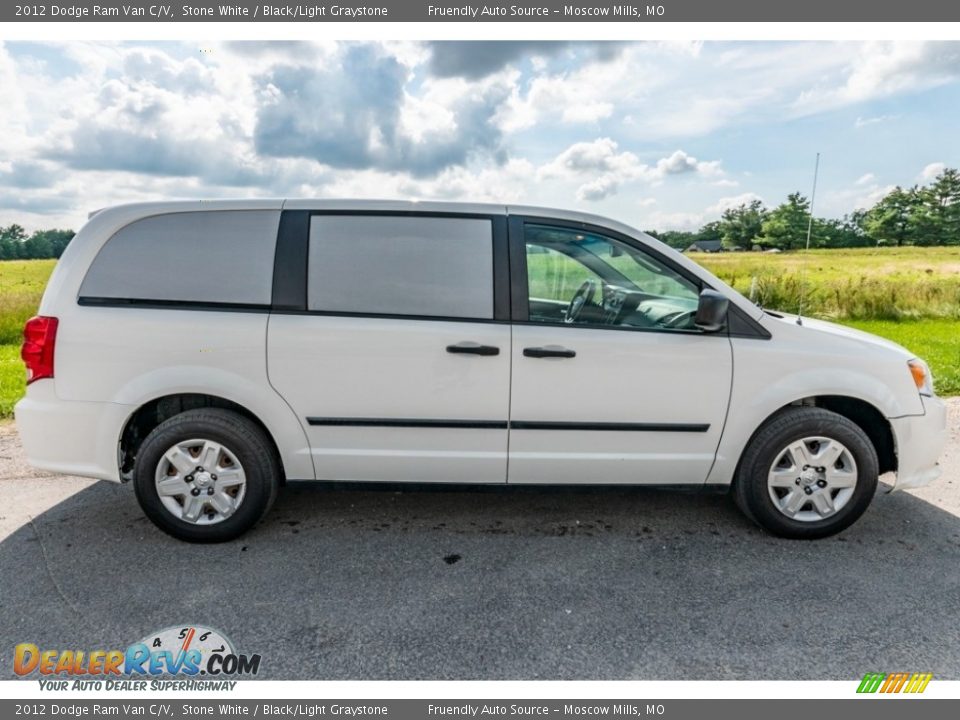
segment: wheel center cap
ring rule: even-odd
[[[803,485],[810,485],[815,483],[818,479],[818,475],[816,471],[812,470],[805,470],[801,475],[801,481]]]
[[[209,472],[198,472],[195,476],[195,482],[199,487],[204,488],[211,486],[213,482]]]

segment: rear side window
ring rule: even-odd
[[[152,216],[131,223],[112,236],[98,253],[81,286],[80,298],[97,298],[154,301],[270,305],[274,258],[280,211],[251,210],[247,211],[203,211]]]
[[[486,219],[433,217],[328,215],[312,217],[310,229],[308,304],[310,310],[331,312],[482,319],[493,318],[493,255],[492,222]]]

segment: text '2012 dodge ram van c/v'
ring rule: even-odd
[[[219,541],[237,537],[264,516],[284,480],[493,484],[581,484],[731,487],[740,508],[765,528],[782,536],[815,539],[854,523],[872,500],[880,472],[895,471],[897,488],[925,485],[939,475],[937,460],[946,440],[945,405],[934,396],[928,366],[896,344],[834,324],[766,313],[701,267],[654,239],[619,223],[580,213],[511,206],[396,202],[279,200],[157,203],[121,206],[96,213],[68,247],[50,279],[38,315],[26,324],[23,353],[30,377],[26,396],[16,407],[17,423],[30,463],[45,470],[132,483],[145,513],[164,531],[189,541]]]

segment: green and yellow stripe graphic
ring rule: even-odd
[[[866,673],[857,689],[856,693],[923,693],[927,685],[932,678],[932,673],[914,673],[898,672],[896,673]]]

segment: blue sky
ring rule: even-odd
[[[945,166],[960,166],[960,42],[563,43],[559,42],[353,43],[6,43],[0,45],[0,225],[16,221],[28,227],[79,226],[89,211],[109,204],[152,199],[278,196],[377,197],[517,202],[577,208],[612,216],[646,229],[691,229],[718,217],[724,208],[756,197],[773,206],[795,189],[809,194],[815,152],[823,153],[816,213],[836,217],[873,202],[895,186],[926,182]]]

